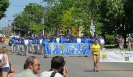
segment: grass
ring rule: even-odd
[[[119,48],[115,45],[117,44],[105,44],[105,48],[110,49]]]
[[[119,47],[115,44],[105,44],[105,48],[108,49],[115,49],[119,50]],[[126,46],[124,49],[124,50],[128,50]]]

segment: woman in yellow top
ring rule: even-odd
[[[100,54],[100,50],[101,48],[98,42],[98,40],[94,40],[94,44],[91,46],[91,50],[93,55],[94,66],[94,70],[93,71],[99,72],[98,69],[98,65]]]

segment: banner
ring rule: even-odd
[[[89,55],[90,53],[90,44],[86,43],[49,43],[45,44],[45,49],[44,53],[46,54],[57,55]]]
[[[118,52],[111,51],[113,52],[109,51],[105,52],[106,51],[101,51],[100,54],[100,62],[133,62],[133,52],[131,51],[123,51],[121,52],[117,51]]]

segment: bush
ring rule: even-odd
[[[107,44],[115,44],[116,43],[116,39],[115,39],[114,35],[105,34],[105,40]]]

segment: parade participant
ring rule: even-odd
[[[93,63],[94,67],[93,71],[99,72],[98,69],[98,65],[100,54],[100,46],[98,42],[98,40],[94,40],[94,44],[92,44],[91,49],[92,55],[93,53],[93,57],[94,65]]]
[[[67,43],[71,43],[70,37],[67,35],[65,41]]]
[[[32,41],[30,36],[28,39],[29,44],[28,45],[28,51],[29,53],[33,52],[32,49]]]
[[[60,39],[58,35],[56,38],[56,42],[59,43],[60,43]]]
[[[23,57],[24,54],[24,38],[21,38],[20,41],[20,52]]]
[[[62,36],[61,35],[60,41],[61,43],[65,43],[65,38]]]
[[[21,40],[19,37],[17,40],[17,44],[16,42],[17,46],[17,53],[18,55],[22,55],[22,53],[20,52]]]
[[[103,36],[100,37],[100,41],[101,51],[102,49],[103,51],[105,42]]]
[[[27,56],[28,54],[28,46],[29,42],[28,39],[24,38],[24,56]]]
[[[81,39],[78,35],[77,38],[77,43],[81,43]]]
[[[65,63],[65,61],[63,57],[61,56],[56,56],[52,58],[51,63],[51,69],[49,71],[45,71],[41,73],[40,77],[68,77],[68,71],[66,67],[64,67]]]
[[[39,74],[41,67],[40,63],[38,58],[34,56],[29,56],[26,60],[24,64],[24,70],[21,72],[15,75],[14,77],[37,77],[36,74]]]
[[[42,45],[43,38],[41,38],[39,39],[38,48],[38,55],[43,54],[44,48],[43,43]]]
[[[15,37],[12,37],[11,39],[12,49],[13,54],[15,51]]]
[[[20,51],[19,48],[19,38],[14,37],[16,38],[13,40],[15,40],[14,43],[14,52],[19,55],[18,52]]]
[[[31,52],[34,53],[35,53],[34,44],[34,37],[31,37]]]
[[[10,70],[9,65],[9,56],[8,49],[4,46],[3,45],[2,50],[3,57],[1,61],[3,62],[1,63],[0,64],[0,68],[2,65],[2,77],[7,77],[8,76],[9,68]]]
[[[33,40],[34,48],[34,54],[38,54],[38,43],[37,38],[36,36]]]

